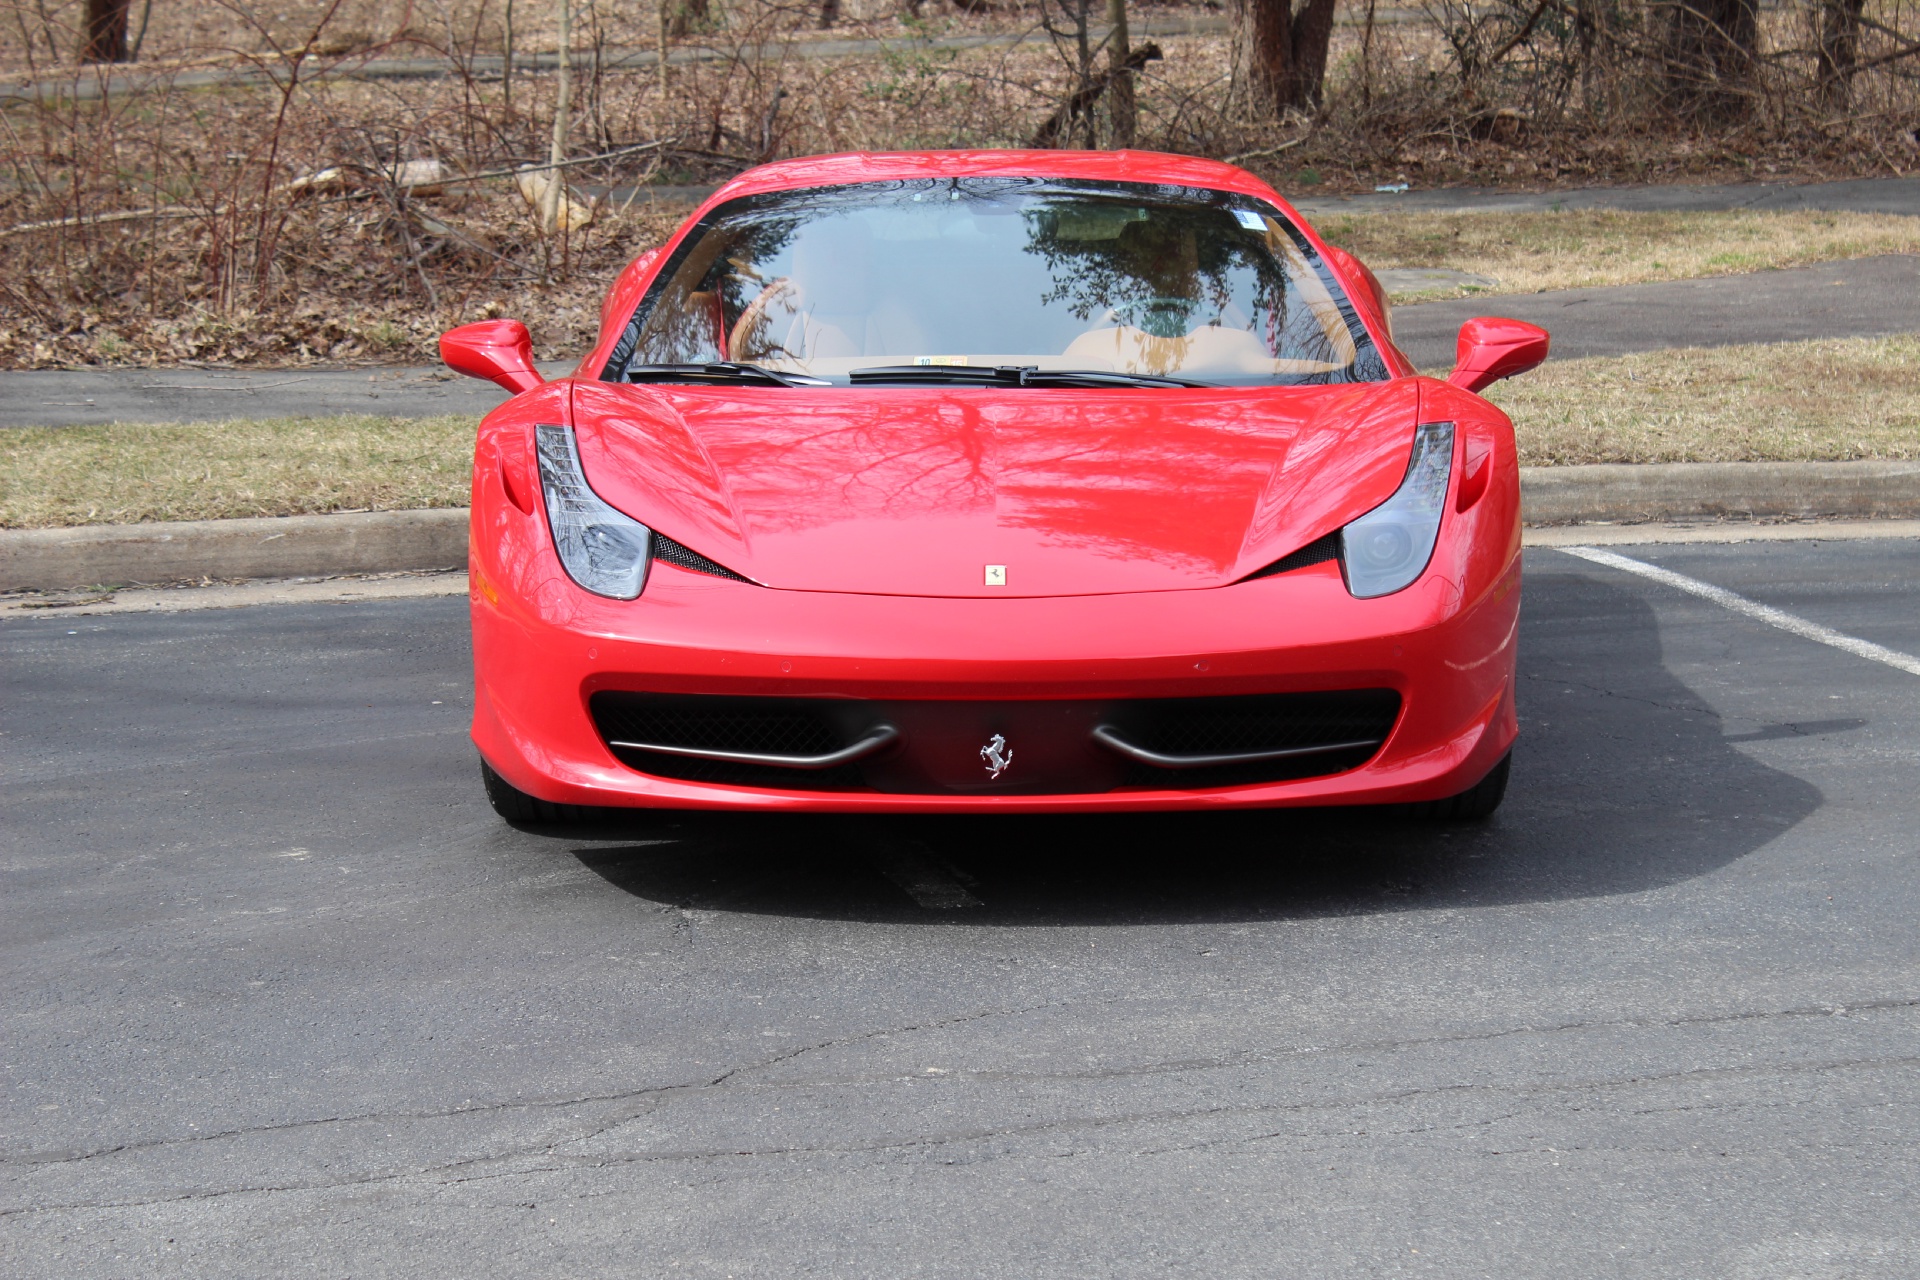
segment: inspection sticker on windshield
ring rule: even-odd
[[[940,367],[953,366],[966,366],[970,363],[968,356],[920,356],[914,358],[912,362],[914,366],[923,367],[936,366]]]
[[[1264,232],[1268,229],[1262,214],[1252,210],[1240,209],[1232,212],[1241,226],[1249,230]]]

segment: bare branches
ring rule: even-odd
[[[1103,93],[1119,79],[1138,73],[1148,62],[1158,60],[1163,56],[1159,45],[1149,42],[1132,51],[1124,64],[1092,77],[1040,124],[1027,144],[1035,148],[1050,148],[1058,145],[1061,139],[1071,136],[1075,126],[1089,120],[1094,107]]]
[[[103,327],[152,334],[195,326],[225,334],[205,350],[229,350],[308,312],[387,319],[422,344],[430,319],[491,305],[598,314],[579,298],[666,229],[678,201],[766,159],[856,149],[1126,145],[1220,157],[1258,168],[1276,184],[1609,181],[1797,173],[1885,171],[1920,168],[1920,0],[1765,0],[1740,74],[1699,80],[1740,105],[1724,115],[1684,111],[1671,90],[1675,15],[1703,20],[1713,41],[1739,42],[1715,6],[1760,0],[1421,0],[1417,11],[1383,3],[1351,6],[1352,27],[1320,28],[1315,0],[1286,0],[1290,58],[1311,64],[1320,33],[1330,41],[1324,80],[1299,82],[1302,104],[1278,112],[1249,100],[1247,52],[1219,19],[1192,11],[1117,7],[1113,0],[928,0],[913,15],[901,0],[843,0],[831,34],[819,34],[820,0],[570,0],[568,103],[563,108],[555,45],[559,0],[214,0],[159,8],[136,69],[74,66],[85,0],[0,0],[6,65],[33,79],[0,114],[0,281],[0,360],[102,359],[87,335]],[[332,359],[383,349],[361,321],[331,319],[299,340]],[[500,179],[541,179],[533,206]],[[379,12],[383,39],[341,28]],[[588,318],[552,321],[576,336]]]
[[[1242,152],[1224,158],[1228,164],[1243,164],[1252,160],[1270,158],[1294,149],[1308,142],[1314,134],[1310,127],[1307,132],[1295,138],[1274,146]]]

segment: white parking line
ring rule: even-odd
[[[1920,520],[1818,520],[1772,524],[1743,521],[1594,525],[1532,526],[1523,529],[1523,544],[1528,547],[1547,547],[1711,543],[1721,544],[1767,541],[1830,541],[1889,538],[1920,539]]]
[[[1920,675],[1920,658],[1830,629],[1792,614],[1755,602],[1721,587],[1603,549],[1589,546],[1562,546],[1554,549],[1595,563],[1651,579],[1785,631],[1915,675]]]

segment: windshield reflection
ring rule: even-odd
[[[714,210],[678,247],[628,327],[607,374],[616,381],[630,368],[736,361],[844,382],[851,371],[874,366],[1018,366],[1156,376],[1187,376],[1219,384],[1262,385],[1380,380],[1386,370],[1347,302],[1299,233],[1268,206],[1228,193],[1139,184],[962,179],[872,183],[747,197]]]

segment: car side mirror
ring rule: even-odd
[[[1462,325],[1457,342],[1456,366],[1446,381],[1470,392],[1477,392],[1497,381],[1523,373],[1536,367],[1548,357],[1550,334],[1538,326],[1506,318],[1486,317],[1471,319]]]
[[[530,335],[526,326],[518,320],[496,319],[463,325],[443,333],[440,342],[442,362],[458,373],[490,381],[515,394],[543,385],[545,381],[534,366]]]

